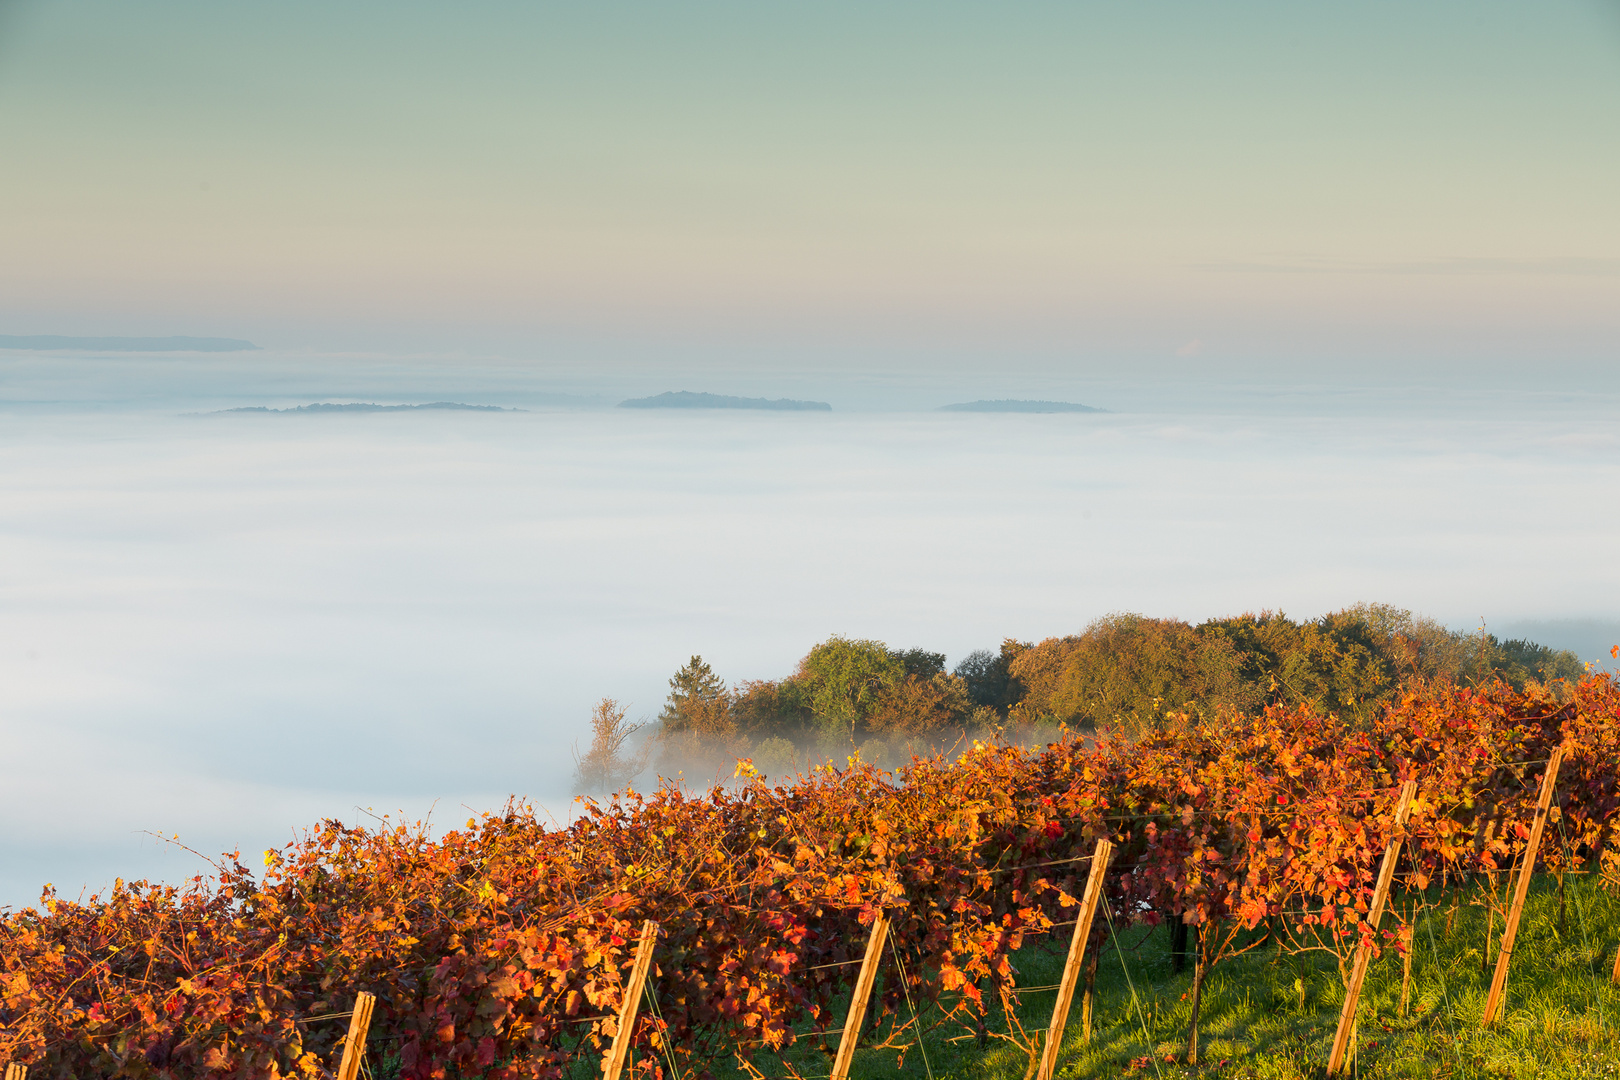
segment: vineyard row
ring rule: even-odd
[[[1381,948],[1403,949],[1415,914],[1439,891],[1521,867],[1502,917],[1512,926],[1532,870],[1615,869],[1620,788],[1620,687],[1599,674],[1573,683],[1415,690],[1359,724],[1301,706],[1180,724],[1135,740],[1069,738],[1040,749],[978,744],[957,758],[920,760],[892,774],[859,762],[772,787],[743,765],[737,784],[695,794],[670,786],[593,805],[566,828],[548,827],[520,804],[435,837],[421,822],[364,829],[327,821],[251,870],[234,854],[183,886],[120,882],[106,894],[72,902],[47,893],[39,906],[0,916],[0,1057],[40,1077],[334,1076],[357,992],[368,994],[369,1045],[404,1077],[564,1078],[575,1061],[620,1053],[638,1076],[703,1076],[720,1059],[762,1076],[795,1041],[829,1038],[853,1021],[852,999],[890,1023],[887,1044],[912,1045],[930,1029],[1011,1041],[1047,1059],[1059,1040],[1018,1026],[1016,951],[1071,925],[1071,967],[1107,946],[1106,924],[1171,924],[1193,968],[1191,1057],[1198,1051],[1196,999],[1210,970],[1259,944],[1335,953],[1351,980]],[[657,985],[656,1008],[619,1021],[637,971]],[[880,935],[893,961],[880,986],[861,978]],[[1058,1012],[1077,991],[1066,966]]]

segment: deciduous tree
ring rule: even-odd
[[[612,698],[604,698],[593,707],[590,720],[592,736],[589,746],[582,754],[576,744],[574,750],[576,766],[575,789],[577,794],[605,794],[620,790],[645,769],[650,758],[651,746],[646,743],[635,745],[632,739],[643,726],[626,720],[626,711]]]

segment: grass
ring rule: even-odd
[[[1562,926],[1555,879],[1542,877],[1533,886],[1515,947],[1503,1020],[1488,1031],[1479,1027],[1503,920],[1488,918],[1484,885],[1460,895],[1432,891],[1424,898],[1431,906],[1416,918],[1409,1008],[1400,1015],[1401,958],[1391,949],[1373,963],[1358,1016],[1359,1050],[1352,1074],[1357,1077],[1615,1077],[1620,1080],[1620,989],[1608,981],[1620,935],[1620,900],[1601,889],[1593,878],[1569,876]],[[1270,944],[1216,966],[1206,981],[1201,1022],[1201,1067],[1184,1065],[1191,973],[1172,974],[1168,928],[1124,930],[1100,958],[1092,1040],[1082,1041],[1078,993],[1059,1058],[1059,1077],[1222,1077],[1284,1080],[1322,1075],[1343,1000],[1343,984],[1331,953],[1285,954]],[[937,1031],[910,1051],[858,1050],[854,1078],[1022,1080],[1030,1062],[1027,1053],[1003,1041],[949,1040],[958,1031]],[[1015,959],[1021,985],[1055,984],[1061,973],[1065,940],[1026,947]],[[806,1077],[828,1076],[830,1055],[803,1043],[782,1055],[756,1054],[755,1063],[768,1076],[789,1076],[788,1063]],[[1027,1030],[1045,1027],[1056,992],[1024,994],[1018,1016]],[[736,1080],[745,1074],[731,1066],[716,1069],[717,1078]],[[1489,958],[1485,955],[1488,920],[1493,926]],[[1409,895],[1391,901],[1409,905],[1418,897]]]

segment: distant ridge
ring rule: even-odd
[[[1052,401],[1001,399],[997,400],[984,400],[940,406],[938,411],[1042,413],[1072,412],[1077,413],[1105,413],[1110,410],[1075,403]]]
[[[378,412],[420,410],[505,411],[527,411],[488,405],[479,405],[449,402],[435,402],[423,404],[384,405],[371,403],[316,403],[280,409],[274,409],[263,406],[241,407],[217,411],[221,413],[287,413]]]
[[[82,351],[143,352],[226,352],[259,350],[259,346],[244,340],[224,338],[194,337],[70,337],[51,335],[17,336],[12,335],[0,335],[0,349],[19,349],[41,351],[71,350]]]
[[[739,397],[682,391],[664,393],[650,397],[622,401],[618,407],[652,409],[737,409],[798,411],[803,410],[830,411],[832,406],[826,402]]]

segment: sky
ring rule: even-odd
[[[1620,199],[1620,9],[1613,2],[865,4],[200,3],[0,0],[0,335],[188,335],[250,339],[260,351],[210,354],[0,349],[0,843],[0,907],[146,875],[173,880],[202,868],[187,850],[257,853],[325,817],[434,813],[442,824],[520,797],[568,814],[572,747],[601,696],[656,717],[674,670],[700,652],[727,681],[785,676],[810,646],[836,632],[947,654],[1075,632],[1112,611],[1197,620],[1271,608],[1305,619],[1367,600],[1600,658],[1620,639]],[[827,401],[828,413],[651,413],[614,404],[672,389]],[[421,403],[448,399],[515,411],[317,415],[220,412],[326,401]],[[995,397],[1081,401],[1105,414],[941,414],[938,405]]]
[[[706,356],[790,367],[835,356],[851,364],[1071,366],[1320,377],[1514,376],[1528,363],[1571,386],[1606,374],[1620,330],[1620,8],[1609,2],[1239,3],[550,4],[86,2],[7,0],[0,26],[0,319],[11,333],[219,333],[284,348],[475,352],[535,359]]]

